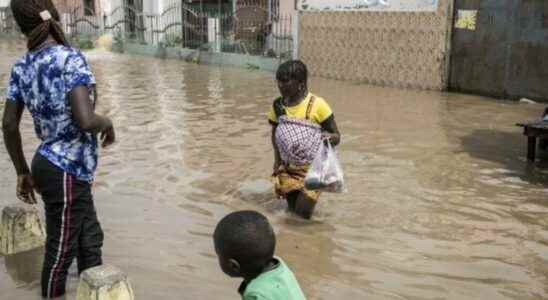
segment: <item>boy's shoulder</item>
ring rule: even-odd
[[[262,274],[248,284],[243,294],[243,300],[257,300],[262,299],[267,300],[304,300],[306,299],[294,274],[285,263],[280,258],[276,258],[279,263],[276,268]]]

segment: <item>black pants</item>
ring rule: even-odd
[[[79,273],[89,268],[102,264],[102,258],[103,233],[98,221],[91,191],[91,184],[77,179],[49,162],[46,158],[37,153],[32,163],[32,173],[37,189],[41,195],[45,205],[46,219],[46,229],[47,235],[44,264],[42,274],[42,296],[46,298],[55,298],[65,294],[65,286],[69,267],[74,259],[77,259]]]

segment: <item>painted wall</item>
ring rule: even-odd
[[[143,0],[143,12],[146,14],[160,14],[164,11],[163,10],[172,5],[176,3],[172,0]],[[181,1],[176,1],[179,2]]]
[[[370,11],[366,10],[336,11],[301,11],[299,18],[299,56],[309,67],[313,75],[317,76],[377,85],[423,89],[441,90],[447,88],[450,50],[450,30],[452,19],[452,0],[438,0],[436,11]]]
[[[10,0],[0,0],[0,7],[7,7],[9,4]]]
[[[278,9],[274,11],[274,14],[278,13],[279,18],[273,20],[272,27],[272,34],[270,38],[270,43],[269,47],[276,53],[285,57],[289,56],[295,59],[296,55],[295,49],[297,44],[298,18],[298,10],[296,10],[296,0],[270,0],[272,1],[276,1],[274,5],[278,5]],[[291,37],[291,40],[286,39]]]
[[[161,13],[162,7],[175,0],[143,0],[143,12],[146,14],[156,14]],[[102,7],[106,13],[110,12],[118,7],[122,6],[124,0],[101,0]]]
[[[82,8],[84,4],[84,0],[52,0],[52,1],[60,13],[66,13],[74,10],[75,9],[82,9]],[[96,14],[100,14],[102,11],[102,1],[100,0],[95,0],[95,10]]]
[[[122,5],[122,0],[101,0],[101,3],[103,10],[104,13],[108,14],[114,9]]]
[[[283,15],[296,15],[297,11],[295,7],[295,0],[281,0],[279,1],[280,5],[280,14]]]
[[[438,0],[301,0],[299,4],[299,9],[304,10],[314,10],[318,11],[327,10],[350,11],[436,11],[438,2]]]

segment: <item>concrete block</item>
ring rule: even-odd
[[[46,237],[46,232],[42,221],[40,220],[38,211],[34,208],[21,207],[17,206],[11,206],[3,208],[0,229],[0,254],[5,255],[10,255],[35,249],[44,246]]]
[[[83,272],[81,276],[77,292],[77,300],[134,300],[134,295],[132,287],[126,275],[116,267],[106,265],[101,266],[89,269]]]

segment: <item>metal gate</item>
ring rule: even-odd
[[[548,2],[544,0],[455,0],[455,21],[452,39],[450,86],[451,90],[474,93],[497,97],[514,99],[524,97],[540,100],[548,101]]]

